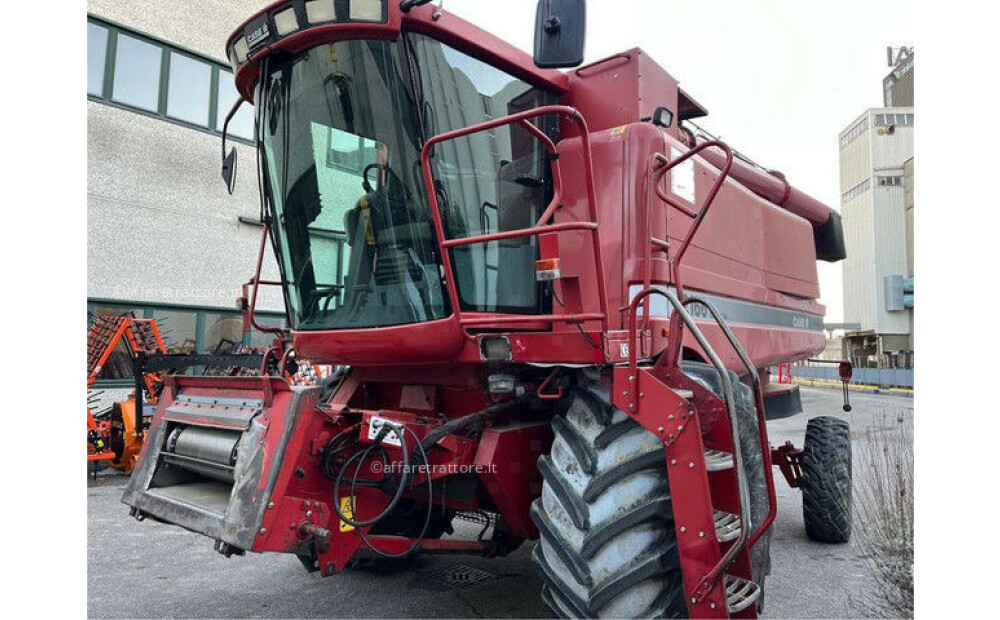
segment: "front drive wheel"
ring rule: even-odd
[[[550,608],[561,617],[616,617],[620,618],[663,617],[684,617],[687,612],[677,549],[662,442],[611,403],[607,391],[595,384],[574,390],[568,398],[566,415],[553,418],[555,437],[550,454],[541,457],[538,464],[544,479],[542,494],[532,505],[531,515],[540,532],[540,539],[532,558],[543,579],[543,597]]]
[[[809,420],[805,437],[801,466],[802,472],[801,484],[803,504],[803,515],[807,534],[812,540],[828,543],[844,543],[849,540],[851,532],[852,459],[849,427],[847,422],[833,417],[823,416]]]

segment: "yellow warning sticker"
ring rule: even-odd
[[[341,513],[348,518],[353,520],[354,514],[353,515],[354,497],[344,497],[340,499],[340,505]],[[348,532],[355,529],[355,527],[341,520],[339,526],[339,532]]]

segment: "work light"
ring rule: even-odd
[[[334,21],[336,18],[334,0],[310,0],[305,2],[306,16],[310,24],[319,24]]]
[[[291,6],[274,14],[274,20],[276,31],[279,36],[284,36],[298,29],[298,22],[295,13],[294,7]]]
[[[382,7],[384,0],[351,0],[350,4],[349,17],[350,21],[361,21],[380,22],[383,18],[383,11]]]
[[[242,31],[234,40],[227,54],[235,72],[259,49],[274,44],[283,38],[311,27],[336,23],[385,23],[388,19],[387,8],[385,0],[294,0],[290,0],[274,10],[259,15],[247,22],[243,27]]]

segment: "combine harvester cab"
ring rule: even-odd
[[[707,113],[641,50],[634,49],[568,73],[540,68],[577,66],[582,60],[582,1],[540,1],[534,63],[527,54],[423,0],[282,0],[249,18],[226,43],[238,90],[256,108],[264,226],[247,320],[251,324],[266,244],[276,251],[290,326],[259,364],[263,377],[169,377],[136,470],[122,498],[138,519],[153,518],[207,535],[224,555],[271,551],[295,553],[308,569],[334,575],[356,557],[399,558],[418,552],[505,555],[527,540],[540,539],[531,556],[544,582],[542,597],[558,615],[572,617],[755,617],[770,565],[769,532],[777,510],[771,459],[792,486],[801,486],[810,506],[834,506],[833,511],[804,511],[812,537],[842,543],[849,534],[850,464],[845,422],[823,417],[803,450],[767,443],[764,368],[814,355],[824,347],[815,261],[844,255],[837,214],[689,124]],[[282,370],[291,357],[351,367],[314,388],[288,387]],[[453,537],[452,519],[473,517],[486,525],[474,539]],[[224,156],[223,176],[232,188],[236,151]]]

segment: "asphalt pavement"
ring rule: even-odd
[[[278,554],[235,556],[228,559],[213,550],[213,541],[181,529],[147,520],[140,523],[128,516],[128,508],[119,502],[126,477],[103,472],[96,481],[88,477],[88,616],[100,618],[231,617],[470,618],[488,617],[551,618],[539,594],[541,585],[529,559],[534,543],[527,543],[506,558],[488,559],[470,556],[431,556],[415,558],[400,568],[386,571],[350,569],[327,579],[305,571],[294,555]],[[779,506],[772,542],[772,573],[766,580],[764,618],[841,618],[858,616],[852,602],[868,585],[855,545],[828,545],[809,541],[803,528],[800,491],[789,488],[775,469]],[[853,412],[843,414],[838,390],[802,387],[804,413],[769,423],[769,435],[774,446],[790,440],[800,447],[808,418],[820,415],[837,415],[851,422],[855,456],[855,477],[865,474],[858,457],[868,429],[888,429],[899,420],[912,425],[913,399],[908,397],[852,393]],[[458,522],[456,535],[474,536],[477,526]]]

